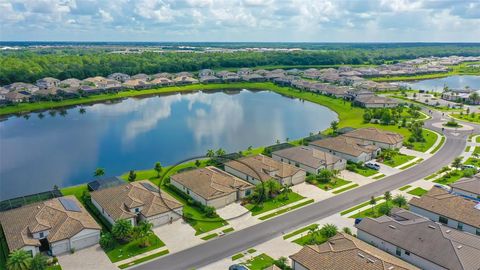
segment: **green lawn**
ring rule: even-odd
[[[445,143],[446,137],[442,135],[440,143],[430,152],[432,154],[436,153],[443,145]]]
[[[472,158],[468,158],[464,164],[469,165],[480,166],[480,159],[478,159],[471,157]]]
[[[149,238],[150,246],[141,248],[139,245],[140,241],[139,239],[133,240],[125,244],[117,244],[113,249],[106,251],[107,256],[109,257],[112,262],[116,262],[127,259],[140,254],[159,248],[166,245],[153,233]]]
[[[398,189],[401,191],[403,191],[411,187],[411,185],[408,185],[404,186]]]
[[[231,257],[232,261],[234,261],[244,257],[244,254],[243,253],[240,253],[236,254]]]
[[[250,254],[251,254],[256,252],[257,250],[253,248],[251,248],[246,251]]]
[[[287,239],[299,234],[300,234],[311,229],[311,228],[315,228],[318,227],[318,224],[312,224],[308,226],[307,226],[292,232],[283,236],[283,239]]]
[[[174,190],[170,187],[162,186],[163,191],[167,192],[179,201],[184,205],[183,210],[184,215],[191,214],[192,218],[187,221],[196,231],[196,235],[214,230],[222,227],[228,225],[228,222],[219,217],[215,217],[211,218],[206,216],[202,210],[198,208],[188,204],[186,200]]]
[[[418,187],[408,192],[407,193],[412,195],[420,197],[426,193],[428,192],[428,191],[422,188]]]
[[[480,143],[480,136],[477,136],[476,139],[476,143]]]
[[[347,214],[364,207],[368,205],[369,205],[369,201],[367,201],[363,203],[348,209],[343,211],[340,213],[342,216]],[[385,197],[382,196],[381,197],[377,197],[376,196],[375,201],[377,201],[377,202]]]
[[[480,114],[477,113],[473,118],[469,113],[468,115],[466,114],[454,113],[455,114],[451,114],[450,116],[459,120],[475,123],[480,123]]]
[[[438,179],[433,182],[437,183],[447,185],[455,182],[461,178],[463,177],[463,173],[459,170],[454,170],[444,175]]]
[[[465,150],[465,152],[469,152],[471,148],[471,146],[467,146]]]
[[[351,183],[351,181],[348,181],[344,179],[338,178],[336,178],[334,179],[328,183],[319,183],[315,184],[315,185],[323,190],[327,190],[326,191],[337,188],[344,185]]]
[[[314,199],[310,199],[301,203],[285,208],[282,209],[266,215],[259,218],[261,220],[265,220],[272,217],[279,215],[292,210],[302,207],[306,205],[314,202]]]
[[[372,178],[376,180],[383,178],[384,176],[385,178],[385,174],[381,174],[379,175],[378,175],[374,177]]]
[[[344,188],[336,190],[331,193],[335,194],[338,194],[357,187],[360,185],[358,184],[354,184],[349,186],[348,186]]]
[[[234,228],[229,228],[222,230],[223,233],[227,233],[235,231],[234,230]]]
[[[401,165],[405,163],[414,159],[416,157],[398,153],[394,155],[393,155],[392,159],[388,160],[384,160],[382,163],[392,167],[396,167]]]
[[[244,263],[243,264],[249,268],[251,270],[263,270],[268,267],[274,264],[274,259],[264,253],[261,254],[251,259]]]
[[[47,266],[46,270],[62,270],[62,269],[61,265],[57,264],[58,265],[51,266]]]
[[[435,173],[431,175],[424,178],[424,180],[430,180],[436,177],[436,175],[437,177],[439,173]]]
[[[369,207],[368,209],[349,217],[352,218],[363,218],[367,217],[376,218],[382,216],[382,214],[378,211],[381,206],[386,204],[386,202],[382,202],[384,203],[377,204],[373,207],[373,211],[372,212],[372,207]],[[389,205],[393,206],[393,203],[389,201]]]
[[[423,129],[423,131],[424,137],[426,141],[424,142],[414,142],[413,145],[413,150],[421,152],[425,152],[431,148],[435,143],[438,137],[437,133],[429,130],[427,129]]]
[[[347,165],[347,169],[364,176],[367,177],[374,175],[378,173],[378,171],[376,170],[371,169],[364,166],[359,166],[358,164],[354,163],[350,163]]]
[[[307,235],[300,237],[292,242],[302,246],[304,246],[311,242],[310,241],[312,237],[310,234],[307,234]],[[316,234],[315,237],[314,235],[316,243],[320,244],[325,242],[329,239],[327,238],[326,238],[320,234]]]
[[[149,255],[129,263],[120,265],[118,267],[121,269],[127,268],[134,265],[145,262],[164,255],[169,254],[169,251],[167,250],[163,250],[163,251]]]
[[[410,163],[399,168],[399,169],[403,170],[411,167],[416,165],[420,163],[425,159],[422,158],[417,159],[415,162]]]
[[[211,234],[201,238],[201,239],[206,241],[214,238],[218,236],[218,234],[216,233],[212,233],[214,234]]]
[[[277,208],[287,205],[300,200],[305,198],[304,197],[298,194],[293,192],[289,192],[287,195],[288,199],[287,200],[283,200],[275,198],[259,204],[246,204],[244,207],[251,211],[253,216],[258,215]]]
[[[477,154],[480,155],[480,146],[476,146],[474,149],[473,154]]]
[[[74,195],[79,201],[83,203],[83,199],[82,197],[85,192],[88,192],[88,188],[86,184],[84,184],[80,185],[63,188],[60,190],[63,195],[65,196],[70,195]]]

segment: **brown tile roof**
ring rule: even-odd
[[[396,144],[404,140],[403,136],[397,133],[393,132],[386,131],[375,128],[361,128],[344,134],[344,136],[354,138],[384,143],[389,144]]]
[[[289,177],[294,175],[301,170],[294,166],[277,161],[276,161],[269,157],[262,155],[257,155],[255,156],[245,157],[240,159],[237,161],[233,160],[226,163],[225,162],[225,166],[228,166],[236,170],[244,173],[255,178],[260,177],[262,181],[268,180],[272,178],[272,174],[274,175],[273,178],[282,178]]]
[[[171,176],[171,180],[175,181],[186,187],[206,200],[209,200],[225,196],[234,192],[238,189],[242,190],[255,187],[253,185],[214,167],[207,167],[205,168],[191,170],[176,174]]]
[[[357,102],[365,104],[398,104],[398,101],[394,100],[394,99],[378,96],[360,96],[355,99],[356,103]]]
[[[289,159],[306,165],[312,168],[318,168],[322,166],[326,166],[337,163],[341,159],[335,156],[320,150],[315,149],[308,147],[303,146],[299,146],[280,150],[272,153],[281,157]]]
[[[394,208],[392,211],[392,216],[383,216],[375,219],[369,218],[364,218],[361,222],[356,225],[357,229],[365,232],[378,238],[383,241],[393,244],[418,256],[447,269],[455,269],[476,270],[480,269],[480,237],[475,235],[452,229],[429,220],[421,216],[403,209]],[[409,214],[401,214],[404,212]]]
[[[410,200],[409,204],[417,207],[461,222],[480,229],[480,209],[475,208],[478,202],[459,196],[452,194],[442,188],[434,187],[420,198],[415,197]]]
[[[320,245],[311,245],[303,247],[299,252],[289,257],[309,270],[355,270],[359,269],[370,270],[412,269],[419,269],[407,263],[348,234],[340,233]]]
[[[310,144],[316,146],[327,149],[330,149],[334,151],[344,153],[353,156],[358,156],[364,153],[372,153],[380,148],[377,146],[365,144],[360,140],[353,138],[347,137],[342,135],[337,137],[329,138],[325,139],[311,142]]]
[[[457,189],[475,194],[480,195],[480,174],[478,174],[471,178],[463,178],[454,183],[450,184],[451,187]]]
[[[134,212],[130,212],[128,208],[138,207],[142,206],[141,214],[147,217],[153,216],[171,211],[170,209],[177,209],[183,206],[182,204],[165,192],[161,192],[161,198],[158,192],[147,189],[144,185],[157,189],[149,180],[143,180],[123,185],[104,189],[90,193],[91,197],[115,220],[130,218],[135,216]]]
[[[273,266],[270,266],[262,270],[282,270],[282,269],[275,265],[271,265]]]
[[[84,229],[95,229],[100,230],[101,228],[76,198],[70,195],[63,198],[73,201],[80,209],[80,211],[70,211],[66,210],[58,198],[28,205],[0,213],[0,222],[2,226],[9,249],[12,250],[18,249],[24,246],[40,246],[40,242],[32,237],[32,233],[50,230],[47,238],[50,243],[70,238],[74,236]]]

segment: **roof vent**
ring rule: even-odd
[[[367,261],[371,263],[375,263],[375,260],[371,259],[372,258],[367,258]]]
[[[446,230],[446,232],[447,234],[451,232],[451,230]]]
[[[428,225],[429,228],[431,229],[435,229],[436,227],[432,225]]]
[[[392,270],[396,267],[393,266],[391,266],[386,269],[388,270]]]
[[[458,248],[456,249],[460,249],[464,246],[460,245],[456,247]]]
[[[388,226],[392,229],[396,229],[397,228],[393,225],[390,225]]]
[[[357,253],[359,257],[364,258],[366,257],[362,254],[360,253],[359,253]]]

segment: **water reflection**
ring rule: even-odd
[[[82,183],[91,179],[95,168],[100,167],[105,168],[107,175],[118,175],[131,169],[142,169],[151,168],[156,161],[168,165],[192,156],[205,154],[206,150],[222,148],[232,153],[248,147],[273,144],[276,140],[295,139],[326,128],[332,120],[338,119],[334,113],[326,108],[307,102],[286,98],[274,93],[243,91],[239,93],[205,93],[179,94],[139,99],[130,98],[114,104],[97,104],[89,106],[83,114],[79,111],[85,107],[58,111],[54,110],[26,119],[22,117],[13,117],[0,123],[0,199],[10,198],[15,196],[51,189],[53,185],[64,186]]]

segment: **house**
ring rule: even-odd
[[[122,84],[118,81],[99,76],[95,76],[97,77],[92,77],[85,79],[82,81],[82,85],[90,86],[91,87],[93,92],[98,91],[96,92],[103,90],[117,90],[122,88]]]
[[[199,77],[214,76],[215,74],[215,72],[213,70],[209,69],[203,69],[199,71]]]
[[[194,200],[199,202],[204,205],[220,208],[239,200],[251,194],[255,186],[247,182],[229,174],[215,167],[207,167],[198,169],[185,171],[171,176],[170,179],[170,183],[178,189],[190,196]]]
[[[390,108],[397,107],[400,103],[394,99],[386,97],[379,96],[373,95],[369,95],[367,96],[359,96],[355,98],[354,103],[358,105],[359,106],[367,108]]]
[[[356,163],[361,162],[366,162],[370,160],[375,158],[380,153],[381,149],[379,146],[376,146],[358,139],[347,137],[343,135],[340,136],[314,141],[309,144],[312,147],[321,151],[326,152],[339,157]]]
[[[290,256],[293,270],[407,270],[420,269],[388,253],[345,233],[339,233],[320,245],[309,245],[305,246],[298,252]]]
[[[79,88],[81,84],[81,81],[75,78],[70,78],[68,79],[62,80],[58,85],[58,87],[63,88]]]
[[[375,128],[360,128],[346,133],[342,135],[344,136],[360,140],[365,143],[367,143],[378,146],[384,149],[392,149],[401,148],[403,145],[404,137],[398,133],[386,131]]]
[[[272,158],[275,160],[293,165],[302,169],[309,173],[316,174],[322,169],[337,170],[342,170],[346,168],[346,160],[330,154],[310,147],[302,146],[294,147],[280,150],[272,153]]]
[[[443,188],[438,187],[434,187],[425,194],[419,198],[415,197],[409,201],[410,210],[413,212],[428,218],[431,220],[456,229],[480,236],[480,201],[477,201],[453,194]]]
[[[193,74],[189,72],[187,72],[183,71],[185,72],[180,72],[176,74],[175,73],[175,77],[193,77]]]
[[[107,188],[91,192],[91,200],[93,204],[107,221],[112,225],[117,221],[123,219],[129,220],[132,225],[136,225],[141,221],[152,223],[154,227],[169,223],[182,217],[183,205],[166,192],[160,192],[159,189],[147,180],[143,180]]]
[[[192,77],[188,76],[180,76],[178,77],[177,77],[173,80],[176,86],[177,85],[182,85],[195,84],[199,82],[198,80]]]
[[[443,269],[476,270],[480,269],[480,236],[478,236],[453,229],[432,221],[412,212],[397,208],[393,208],[390,216],[382,216],[376,219],[370,218],[364,218],[356,225],[358,238],[378,248],[396,256],[422,269],[431,270]]]
[[[270,72],[264,69],[259,69],[254,71],[253,70],[253,74],[257,74],[261,76],[264,76],[268,74]]]
[[[470,178],[463,178],[451,184],[450,185],[452,189],[452,193],[462,196],[467,196],[465,197],[480,199],[480,174],[478,174]]]
[[[217,73],[217,77],[222,78],[220,79],[224,82],[237,82],[241,80],[241,77],[235,73],[227,71],[222,71]]]
[[[162,78],[173,79],[175,76],[174,75],[169,73],[163,72],[164,73],[159,73],[152,75],[152,78]]]
[[[281,185],[295,185],[305,181],[306,173],[304,170],[288,164],[277,161],[269,157],[262,155],[258,155],[254,156],[246,157],[237,160],[233,160],[226,163],[224,165],[227,172],[251,183],[255,185],[270,179],[276,179]]]
[[[6,100],[6,94],[8,94],[9,93],[8,89],[4,88],[5,87],[0,87],[0,102],[2,102]]]
[[[237,73],[238,76],[243,76],[247,75],[252,74],[252,70],[249,68],[242,68],[238,70]]]
[[[14,91],[18,92],[22,91],[27,92],[31,94],[39,90],[39,87],[31,84],[21,82],[17,82],[9,85],[4,86],[4,88],[8,89],[10,92],[14,92]]]
[[[108,79],[116,80],[117,81],[122,82],[122,83],[130,79],[130,76],[128,74],[120,73],[113,73],[108,76]]]
[[[146,89],[151,87],[152,85],[151,83],[143,79],[129,79],[123,83],[123,86],[130,89]]]
[[[30,93],[29,93],[25,91],[15,91],[11,92],[4,94],[5,98],[6,101],[15,103],[19,102],[23,102],[29,100],[30,96],[31,97]]]
[[[157,77],[159,78],[155,78],[149,82],[152,86],[173,86],[174,84],[174,82],[168,78],[164,77]]]
[[[199,79],[200,83],[217,83],[221,81],[218,77],[212,75],[209,75],[205,76],[201,76]]]
[[[146,74],[142,73],[141,73],[131,76],[131,79],[138,80],[148,81],[150,78],[150,76]]]
[[[242,80],[249,82],[262,82],[266,81],[266,78],[258,74],[252,73],[254,74],[241,75]]]
[[[27,205],[0,213],[0,223],[3,229],[8,248],[11,251],[19,249],[25,250],[33,255],[41,252],[50,251],[53,256],[95,245],[99,242],[101,228],[77,199],[73,196],[65,196]]]
[[[41,90],[47,89],[54,88],[58,87],[60,80],[50,77],[45,77],[45,78],[37,80],[36,83],[36,84],[39,88]]]

